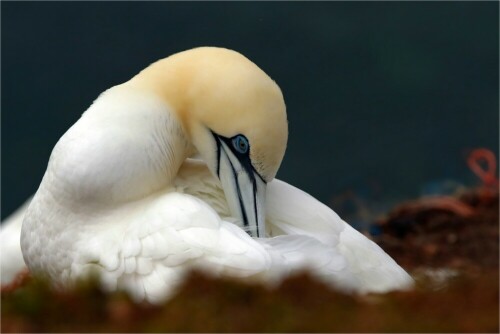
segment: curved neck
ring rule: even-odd
[[[175,113],[177,118],[185,132],[189,134],[189,122],[186,120],[189,108],[189,93],[192,89],[191,81],[193,77],[193,66],[187,66],[182,62],[176,61],[176,58],[169,57],[158,61],[150,65],[124,84],[141,91],[145,91],[155,95],[171,108],[171,112]]]
[[[114,87],[103,93],[73,126],[60,139],[52,153],[46,175],[50,179],[41,182],[50,188],[54,196],[61,196],[76,203],[102,205],[136,200],[171,186],[179,168],[190,152],[191,145],[176,115],[168,105],[153,94],[137,90],[125,84]]]

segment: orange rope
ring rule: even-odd
[[[468,156],[467,163],[470,169],[481,179],[485,186],[490,187],[494,187],[498,188],[499,184],[499,180],[496,175],[496,170],[497,166],[496,157],[494,153],[490,150],[485,148],[474,149]],[[481,164],[483,161],[486,165],[486,169]]]

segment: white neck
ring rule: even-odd
[[[52,153],[46,175],[40,187],[46,186],[53,196],[76,203],[100,206],[129,201],[144,197],[171,185],[180,166],[192,149],[180,123],[173,112],[165,102],[152,94],[131,89],[124,84],[110,89],[101,95],[74,126],[70,128],[58,142]]]

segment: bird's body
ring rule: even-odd
[[[275,282],[292,271],[307,268],[324,281],[349,291],[380,292],[412,286],[412,278],[375,244],[345,223],[330,209],[302,191],[274,178],[286,145],[286,116],[280,92],[263,72],[241,55],[224,49],[202,48],[167,58],[151,66],[128,82],[110,89],[101,95],[74,126],[67,131],[55,146],[42,182],[24,216],[21,238],[23,256],[30,271],[46,274],[58,284],[67,285],[92,271],[98,271],[106,289],[126,289],[138,300],[160,301],[166,298],[187,269],[199,267],[217,275],[226,275]],[[206,76],[226,66],[229,75],[222,83]],[[226,97],[218,85],[231,85]],[[210,68],[196,74],[198,64]],[[270,119],[256,121],[251,119],[264,116]]]
[[[0,232],[0,271],[1,285],[4,286],[14,283],[17,276],[26,269],[20,245],[20,237],[23,219],[27,208],[31,201],[31,197],[2,222]]]

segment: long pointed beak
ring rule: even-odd
[[[265,200],[266,184],[247,162],[239,160],[235,154],[229,148],[225,142],[220,142],[219,161],[219,168],[218,172],[229,207],[232,214],[243,221],[244,229],[253,237],[265,237],[265,214],[264,210]]]

